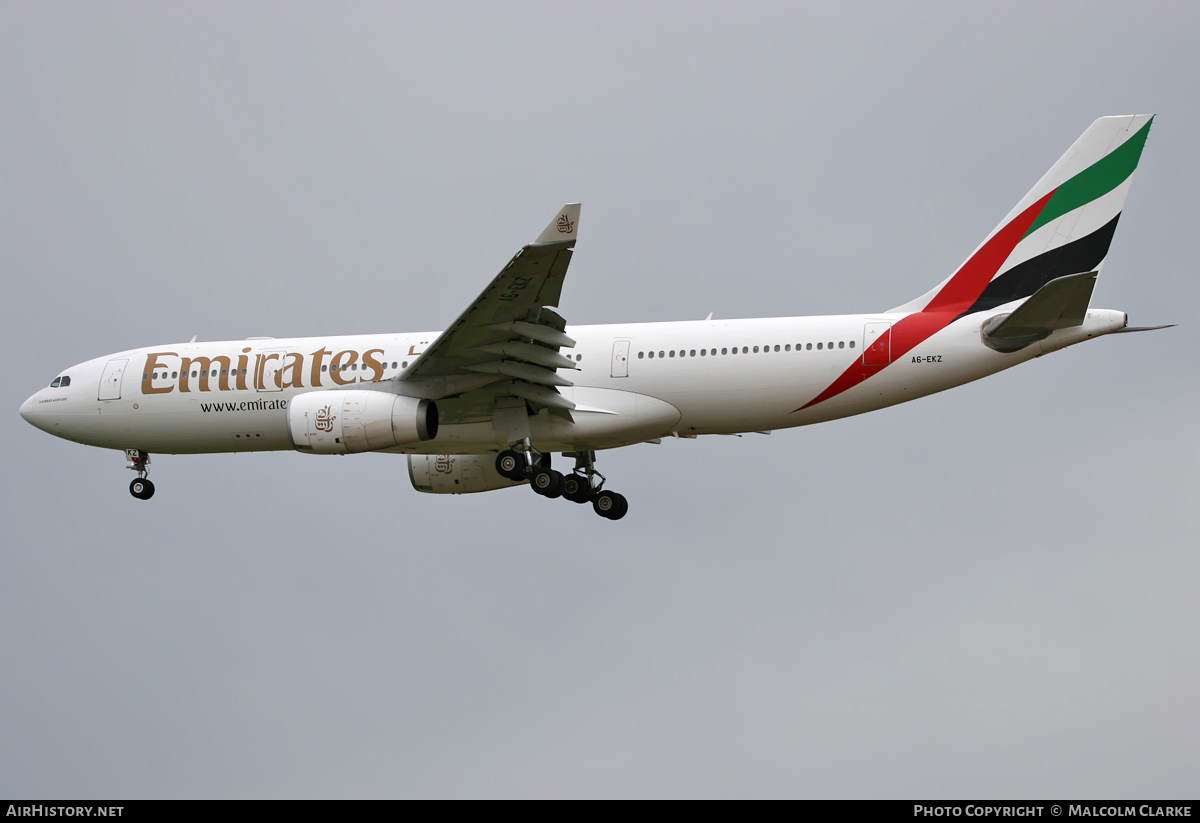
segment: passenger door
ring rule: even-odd
[[[864,332],[863,349],[863,364],[880,366],[887,365],[891,362],[890,351],[890,338],[891,322],[873,322],[866,324]]]
[[[99,387],[98,400],[119,400],[121,396],[121,389],[123,377],[128,363],[128,359],[115,359],[108,362],[103,371]]]

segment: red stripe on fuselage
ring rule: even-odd
[[[979,297],[1053,195],[1053,190],[1029,207],[993,236],[964,264],[920,313],[911,314],[891,325],[891,361],[895,361],[916,346],[947,326]],[[884,369],[887,365],[865,365],[861,357],[814,399],[794,411],[803,410],[844,392]]]

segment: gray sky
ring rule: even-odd
[[[424,4],[5,4],[0,10],[0,263],[8,297],[0,307],[7,362],[0,429],[10,446],[0,521],[0,797],[618,796],[1195,797],[1200,793],[1200,653],[1197,368],[1186,342],[1200,296],[1190,242],[1197,219],[1198,13],[1188,4],[954,4],[809,11],[797,4],[458,4],[434,13]],[[1174,331],[1100,339],[942,395],[846,421],[772,434],[646,445],[604,454],[600,468],[632,504],[619,524],[521,489],[444,499],[412,491],[402,457],[332,459],[291,454],[154,457],[154,501],[131,499],[122,455],[56,440],[21,421],[18,405],[67,365],[129,347],[186,340],[441,329],[565,201],[582,200],[581,236],[560,309],[572,324],[876,311],[908,301],[948,275],[1096,116],[1159,113],[1092,305],[1129,311],[1132,324],[1181,323]]]

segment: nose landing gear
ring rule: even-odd
[[[618,493],[603,489],[606,478],[594,468],[595,452],[565,452],[564,457],[574,457],[577,465],[570,474],[564,475],[550,468],[549,454],[537,453],[527,439],[524,444],[500,453],[495,461],[498,474],[513,480],[528,479],[534,492],[549,498],[561,497],[577,504],[591,503],[596,514],[612,520],[619,520],[628,512],[627,499]]]
[[[136,449],[126,449],[127,468],[138,472],[138,477],[131,482],[129,488],[131,495],[138,499],[147,500],[153,496],[155,489],[154,484],[147,478],[148,472],[147,467],[150,462],[150,454]]]

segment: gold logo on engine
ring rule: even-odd
[[[318,410],[315,417],[315,426],[317,430],[328,433],[332,432],[333,424],[336,419],[336,415],[331,415],[331,406],[327,406]]]
[[[435,470],[440,473],[448,474],[452,473],[454,464],[454,458],[449,455],[436,455],[435,464]]]

